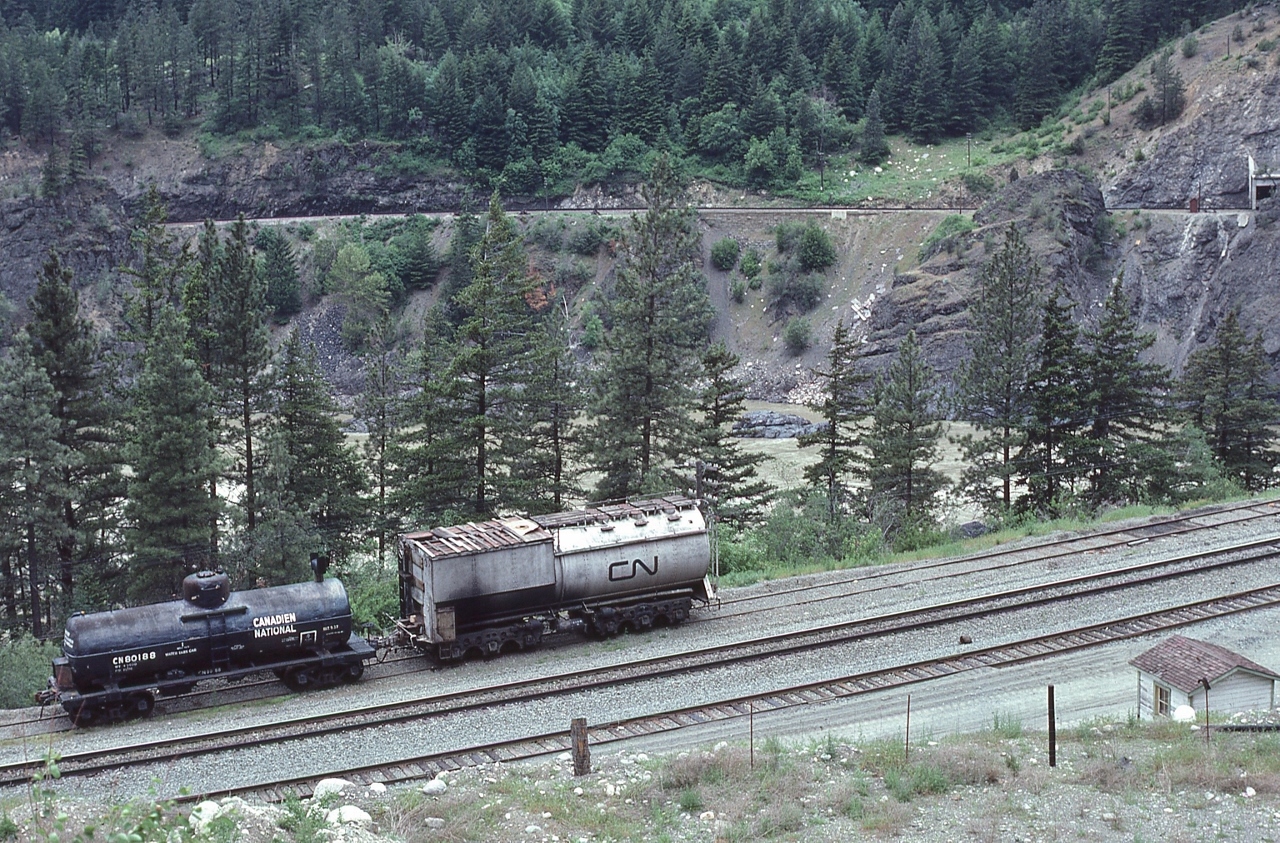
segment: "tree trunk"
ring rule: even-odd
[[[0,592],[2,596],[6,623],[10,626],[16,626],[17,622],[16,595],[16,585],[13,568],[13,556],[7,553],[0,557]]]
[[[43,637],[40,590],[39,585],[39,566],[36,560],[34,522],[27,522],[27,559],[29,583],[30,619],[33,636],[39,639]]]

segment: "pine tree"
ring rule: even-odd
[[[874,166],[885,160],[890,152],[885,136],[885,125],[881,113],[880,88],[878,84],[872,90],[867,102],[858,158],[865,164]]]
[[[826,496],[829,517],[833,522],[845,514],[849,504],[849,478],[859,464],[860,437],[857,428],[870,412],[867,386],[871,378],[857,367],[857,342],[841,319],[835,329],[825,371],[815,371],[825,382],[823,402],[811,408],[824,420],[822,426],[814,433],[798,438],[798,445],[803,448],[818,446],[818,461],[804,468],[804,476],[807,482]]]
[[[758,476],[757,469],[767,458],[765,454],[745,452],[731,430],[733,423],[742,416],[746,397],[745,385],[732,374],[741,360],[729,350],[722,340],[710,346],[703,354],[702,361],[706,383],[699,400],[698,440],[695,452],[695,481],[692,485],[696,496],[706,501],[717,520],[741,531],[759,522],[774,492],[773,488]]]
[[[403,425],[392,437],[387,459],[390,464],[389,508],[410,525],[433,525],[440,521],[466,517],[463,510],[470,468],[459,440],[462,433],[455,421],[459,412],[455,386],[445,375],[453,350],[450,326],[438,310],[432,310],[424,324],[422,342],[409,357],[406,377],[411,393],[407,400]]]
[[[46,629],[45,618],[51,613],[46,602],[48,571],[54,561],[50,550],[66,540],[66,529],[60,504],[71,493],[62,480],[77,462],[77,455],[58,441],[60,423],[54,412],[56,392],[37,358],[25,330],[17,335],[6,360],[0,360],[0,527],[4,532],[0,542],[7,546],[6,561],[12,558],[26,561],[26,623],[34,637],[43,637]],[[12,568],[4,584],[6,612],[11,621],[16,620],[15,578]]]
[[[1175,119],[1181,114],[1185,105],[1185,86],[1180,75],[1172,64],[1171,51],[1163,52],[1153,63],[1152,70],[1157,122],[1162,125]]]
[[[106,555],[101,538],[115,533],[115,507],[123,492],[119,443],[119,407],[110,394],[111,372],[101,348],[99,333],[81,314],[70,270],[63,267],[56,253],[51,252],[40,273],[35,294],[30,302],[32,351],[54,388],[53,413],[58,422],[57,443],[76,457],[67,463],[60,481],[69,494],[58,502],[64,528],[57,546],[63,601],[72,601],[78,568]],[[91,579],[98,580],[106,573],[99,564]]]
[[[180,300],[183,284],[191,257],[188,247],[177,246],[177,237],[167,229],[168,211],[153,183],[144,198],[143,211],[130,237],[135,256],[133,265],[122,267],[122,272],[133,279],[133,291],[128,298],[126,316],[134,338],[144,341],[150,336],[154,326],[156,310],[165,304],[176,306]]]
[[[909,40],[911,46],[907,52],[914,56],[914,71],[905,92],[908,100],[905,110],[906,123],[912,138],[919,143],[928,144],[935,143],[941,138],[949,108],[946,98],[947,88],[947,75],[943,68],[943,58],[934,25],[927,12],[920,11],[913,22]]]
[[[257,499],[256,473],[262,462],[262,454],[254,451],[269,386],[268,368],[270,356],[266,318],[265,287],[249,245],[248,227],[242,214],[233,225],[228,239],[223,245],[210,292],[210,320],[215,336],[215,380],[218,387],[223,433],[234,457],[230,478],[233,484],[244,489],[240,503],[246,528],[251,531],[256,527],[260,509]]]
[[[364,421],[368,434],[363,447],[365,472],[371,483],[368,503],[372,517],[371,534],[376,541],[379,562],[385,559],[388,538],[397,531],[398,522],[393,513],[390,500],[393,480],[392,451],[405,411],[400,395],[403,387],[402,362],[392,342],[390,319],[384,321],[371,333],[365,356],[365,383],[358,400],[358,417]]]
[[[511,506],[530,512],[555,512],[566,508],[570,499],[581,495],[578,479],[582,444],[575,423],[585,404],[585,395],[580,381],[581,373],[570,346],[567,301],[551,301],[533,335],[530,351],[523,367],[523,382],[513,406],[514,417],[505,435],[504,450],[508,456],[508,493]]]
[[[1029,510],[1053,515],[1070,502],[1075,482],[1081,471],[1081,433],[1086,423],[1085,396],[1082,378],[1084,363],[1078,344],[1078,331],[1071,318],[1072,303],[1068,300],[1064,289],[1059,283],[1043,305],[1040,335],[1035,354],[1035,366],[1031,378],[1032,406],[1026,432],[1026,440],[1018,461],[1028,493],[1024,501]]]
[[[257,235],[256,244],[262,255],[262,271],[266,288],[266,302],[277,320],[283,322],[301,309],[301,291],[297,261],[291,244],[276,227],[266,227]]]
[[[461,428],[461,443],[472,464],[469,497],[470,514],[486,518],[494,512],[499,501],[495,493],[499,475],[510,455],[503,447],[507,422],[528,350],[532,316],[525,298],[532,288],[522,242],[511,219],[504,212],[496,192],[491,199],[483,236],[472,253],[473,280],[454,296],[454,305],[465,315],[455,334],[457,348],[445,379],[452,382],[462,406],[462,415],[456,422]]]
[[[338,409],[319,370],[314,346],[304,346],[295,330],[282,347],[273,386],[274,401],[270,430],[288,464],[277,468],[277,493],[283,493],[305,517],[307,524],[319,543],[336,562],[346,561],[357,546],[365,518],[365,506],[362,495],[365,480],[355,452],[347,446],[344,435],[336,420]]]
[[[574,75],[573,82],[566,87],[566,95],[561,112],[561,125],[562,139],[567,143],[575,143],[587,152],[598,152],[604,149],[608,141],[608,98],[604,89],[603,77],[598,54],[589,46],[584,52]]]
[[[474,273],[471,257],[484,232],[483,222],[474,214],[464,210],[455,217],[448,251],[446,257],[448,273],[439,299],[443,302],[444,313],[453,325],[459,324],[465,315],[453,302],[458,292],[470,284]]]
[[[1249,491],[1258,491],[1270,485],[1278,459],[1272,446],[1276,439],[1274,427],[1280,419],[1280,408],[1273,399],[1268,376],[1268,366],[1260,332],[1249,338],[1239,324],[1239,310],[1232,310],[1222,321],[1212,343],[1192,352],[1178,386],[1178,394],[1185,416],[1207,436],[1209,447],[1228,475]]]
[[[873,516],[890,533],[902,532],[910,537],[933,528],[936,495],[948,482],[933,466],[937,462],[941,428],[937,407],[939,400],[936,375],[925,359],[913,328],[907,335],[899,349],[898,356],[879,380],[873,394],[872,425],[865,439],[867,453],[865,471],[869,486]]]
[[[260,449],[265,459],[258,476],[262,516],[253,531],[238,533],[228,543],[229,547],[220,554],[220,566],[227,570],[235,581],[247,584],[285,584],[299,581],[306,573],[306,563],[312,553],[326,552],[329,545],[319,533],[292,490],[295,474],[299,467],[279,431],[271,431],[262,435]]]
[[[1084,370],[1087,374],[1083,405],[1089,426],[1087,432],[1090,473],[1090,498],[1095,506],[1111,501],[1132,501],[1139,496],[1133,489],[1143,487],[1145,469],[1136,458],[1138,444],[1154,441],[1164,412],[1162,394],[1168,389],[1168,371],[1162,366],[1141,361],[1141,356],[1154,342],[1154,334],[1140,334],[1123,289],[1122,275],[1116,279],[1104,304],[1104,312],[1097,328],[1086,335],[1089,350],[1084,357]]]
[[[133,394],[133,419],[130,451],[131,475],[125,509],[126,535],[132,554],[128,596],[137,603],[169,599],[180,592],[182,578],[192,570],[210,565],[212,553],[208,527],[220,514],[221,502],[206,493],[222,466],[216,441],[211,432],[214,394],[192,359],[183,317],[166,304],[156,311],[155,326]]]
[[[711,314],[701,264],[700,238],[692,208],[684,204],[683,193],[667,155],[659,156],[642,191],[648,211],[633,218],[625,243],[610,311],[613,325],[605,339],[605,349],[596,380],[596,417],[591,436],[595,468],[604,473],[596,492],[602,498],[624,498],[644,488],[667,484],[661,472],[684,461],[691,451],[691,413],[695,400],[691,386],[699,368],[695,350],[704,343]]]
[[[975,302],[970,307],[971,326],[966,343],[970,356],[959,373],[958,414],[977,428],[981,436],[962,439],[966,468],[961,482],[969,496],[991,514],[1005,515],[1012,511],[1014,479],[1019,470],[1015,459],[1023,447],[1032,403],[1031,386],[1041,269],[1015,225],[1010,224],[1004,246],[981,269]],[[999,489],[990,487],[994,479]]]

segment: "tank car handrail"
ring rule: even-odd
[[[214,609],[180,615],[180,621],[184,623],[204,620],[215,617],[247,613],[248,609],[247,605],[242,604],[229,607],[225,605]]]

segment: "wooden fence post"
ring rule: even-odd
[[[571,723],[571,732],[574,775],[579,777],[591,773],[590,751],[585,718],[579,717],[573,719]]]
[[[1048,687],[1048,720],[1049,742],[1049,765],[1051,768],[1056,767],[1056,727],[1055,694],[1054,685],[1050,684]]]

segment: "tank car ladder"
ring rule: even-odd
[[[230,646],[227,641],[226,616],[221,611],[208,615],[209,654],[211,667],[216,671],[230,667]]]

